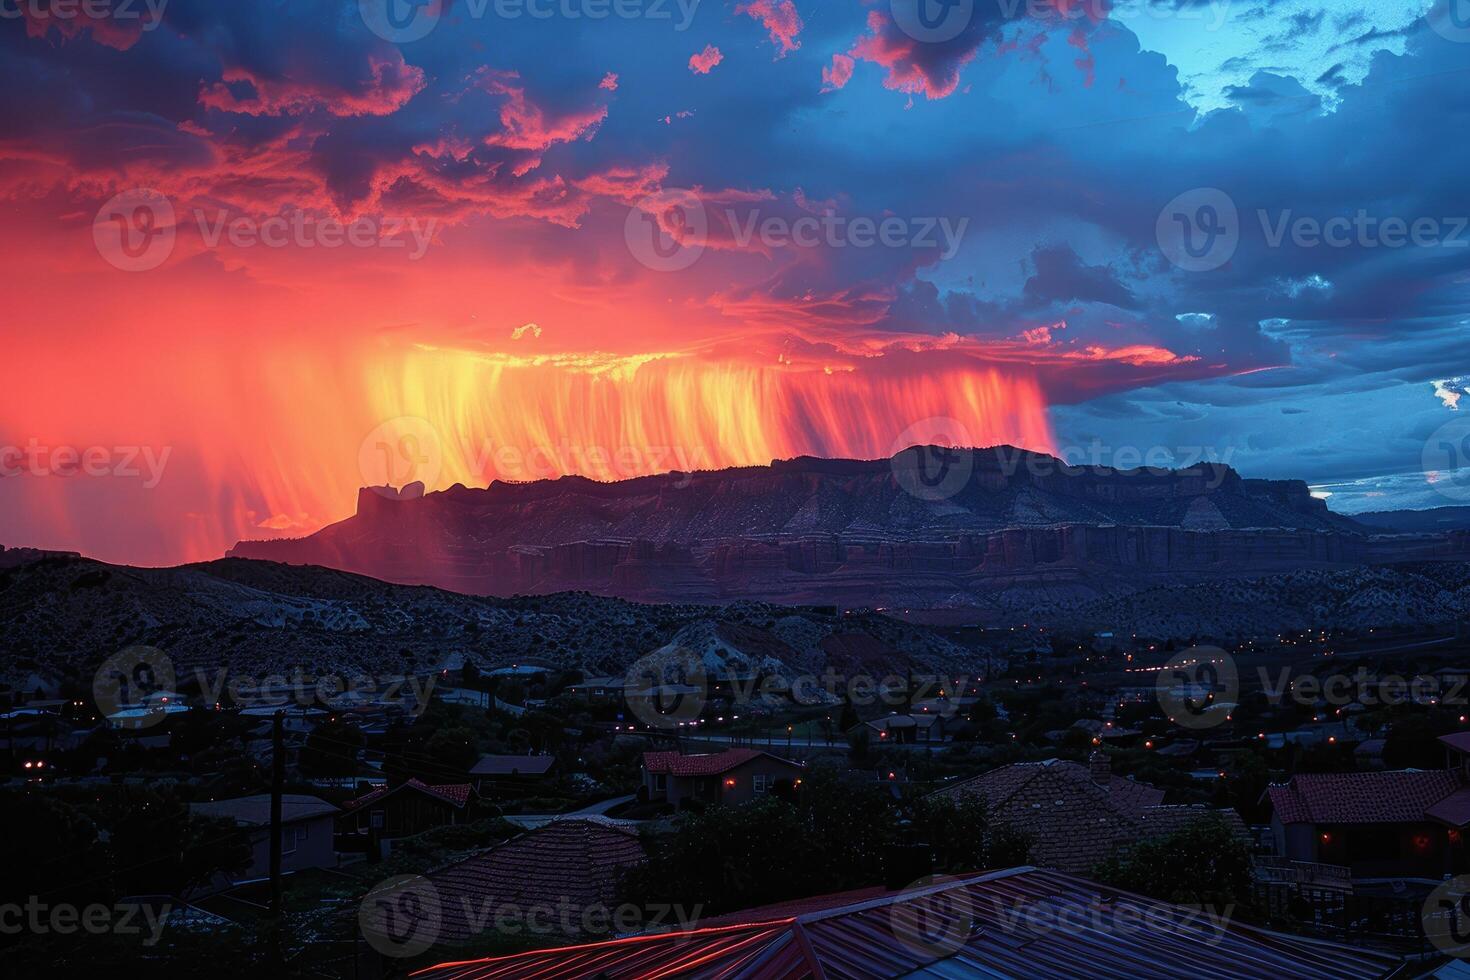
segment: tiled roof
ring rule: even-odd
[[[647,860],[637,832],[595,820],[568,819],[554,822],[428,876],[438,892],[442,918],[440,942],[453,943],[471,938],[479,931],[495,929],[496,914],[504,908],[516,909],[522,917],[533,908],[559,909],[564,904],[578,911],[570,918],[574,925],[581,922],[581,910],[591,907],[616,908],[619,879],[627,868]],[[552,917],[553,924],[560,925],[557,916]]]
[[[1095,780],[1088,767],[1070,761],[1050,760],[1045,762],[1012,764],[938,791],[935,795],[961,799],[985,799],[994,821],[1005,824],[1030,838],[1029,860],[1036,865],[1084,874],[1117,847],[1157,833],[1168,833],[1179,828],[1177,822],[1166,824],[1167,817],[1157,817],[1158,832],[1144,826],[1145,813],[1163,803],[1164,791],[1145,784],[1110,775],[1104,785]],[[1196,817],[1210,812],[1198,810]]]
[[[809,976],[930,979],[972,977],[1068,980],[1079,976],[1168,980],[1188,972],[1222,978],[1298,978],[1302,980],[1368,980],[1390,976],[1402,963],[1395,956],[1255,929],[1228,919],[1221,925],[1184,908],[1168,915],[1160,903],[1057,872],[1020,868],[964,878],[770,920],[751,919],[731,925],[642,935],[600,943],[440,965],[413,974],[426,980],[556,980],[589,977],[624,980],[658,977],[782,980]],[[1061,912],[1067,913],[1067,928],[1054,926]]]
[[[270,793],[227,800],[189,804],[191,811],[201,816],[230,819],[243,826],[266,826],[270,823],[271,807]],[[337,807],[316,797],[305,795],[285,794],[282,798],[282,822],[287,823],[338,813]]]
[[[519,756],[515,755],[486,755],[481,757],[470,771],[470,775],[483,776],[516,775],[544,775],[555,765],[555,757],[550,755]]]
[[[1295,775],[1287,783],[1270,786],[1266,792],[1276,816],[1284,823],[1340,824],[1395,823],[1425,820],[1425,811],[1457,790],[1460,784],[1454,773],[1444,770],[1398,770],[1400,771]]]
[[[344,803],[343,808],[347,810],[354,810],[378,801],[397,791],[405,789],[415,790],[439,799],[461,809],[467,804],[471,789],[470,784],[456,784],[428,785],[415,778],[411,778],[395,787],[382,786],[358,798]]]
[[[760,750],[745,748],[735,748],[715,754],[697,755],[685,755],[676,751],[644,752],[643,765],[646,771],[653,774],[667,774],[683,777],[712,776],[721,774],[762,756],[797,769],[799,764]]]

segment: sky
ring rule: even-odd
[[[359,486],[420,481],[430,490],[578,473],[604,479],[814,454],[877,458],[919,441],[1021,445],[1085,463],[1164,465],[1223,460],[1250,477],[1303,479],[1340,512],[1470,504],[1470,343],[1470,199],[1463,187],[1470,142],[1470,0],[625,0],[0,0],[0,214],[6,248],[0,401],[0,544],[78,550],[103,559],[157,565],[218,557],[238,539],[305,534],[352,514]]]

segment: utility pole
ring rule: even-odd
[[[272,770],[269,854],[270,866],[270,914],[272,921],[273,942],[275,963],[278,968],[283,965],[282,951],[283,909],[281,874],[282,850],[282,797],[285,769],[285,757],[283,732],[284,712],[278,710],[273,716],[272,739]]]

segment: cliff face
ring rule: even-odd
[[[963,476],[932,496],[916,477],[922,460],[906,455],[883,461],[797,459],[758,467],[600,484],[577,478],[431,493],[374,488],[360,490],[357,515],[304,539],[240,543],[230,556],[334,567],[396,582],[431,584],[477,595],[579,590],[649,600],[723,601],[756,598],[868,606],[981,604],[1000,589],[1034,586],[1142,585],[1181,579],[1465,554],[1466,542],[1447,537],[1372,540],[1364,527],[1330,512],[1297,481],[1244,480],[1226,466],[1178,472],[1070,468],[1049,457],[1003,448],[969,451],[948,461]]]

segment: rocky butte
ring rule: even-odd
[[[1003,446],[984,449],[911,448],[888,460],[865,461],[801,457],[764,466],[653,476],[606,484],[577,477],[424,493],[422,487],[361,489],[355,516],[303,538],[240,542],[229,556],[333,567],[397,583],[428,584],[471,594],[510,595],[578,590],[646,601],[723,602],[745,598],[871,608],[956,608],[1016,605],[1017,597],[1083,598],[1161,584],[1307,568],[1333,568],[1411,560],[1470,558],[1470,531],[1391,534],[1333,513],[1300,482],[1246,479],[1222,463],[1177,470],[1074,467],[1049,456]]]

